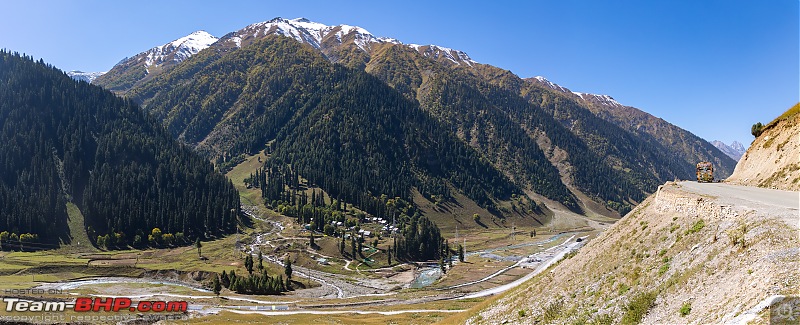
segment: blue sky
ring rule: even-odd
[[[619,0],[597,1],[581,0],[479,1],[41,1],[26,0],[0,3],[0,47],[32,55],[65,70],[105,71],[123,58],[202,29],[218,37],[253,23],[277,17],[291,18],[302,17],[329,25],[345,24],[361,26],[377,36],[395,37],[405,43],[436,44],[466,51],[474,60],[507,69],[522,77],[543,76],[574,91],[607,94],[624,104],[639,108],[688,130],[708,140],[739,141],[747,145],[751,142],[750,126],[757,121],[768,122],[800,100],[800,5],[798,0],[747,1],[741,0],[663,0],[659,1]]]

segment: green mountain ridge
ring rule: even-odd
[[[694,172],[690,162],[710,161],[716,165],[717,179],[723,179],[731,175],[736,164],[734,160],[720,154],[712,144],[687,131],[680,128],[662,119],[649,114],[636,108],[609,101],[601,95],[586,94],[578,95],[563,88],[559,91],[567,97],[572,98],[597,116],[616,125],[621,128],[644,140],[650,146],[654,146],[660,152],[670,152],[675,154],[664,158],[664,161],[672,160],[672,164],[676,163],[681,165],[675,167],[683,169],[682,174],[690,174]],[[534,78],[528,78],[524,80],[532,86],[543,88],[543,82]],[[685,165],[686,161],[691,165]]]
[[[165,233],[182,233],[188,238],[222,235],[234,231],[239,207],[239,197],[231,183],[213,170],[212,165],[172,138],[155,119],[142,112],[138,106],[99,87],[75,81],[62,72],[39,61],[6,52],[0,52],[0,79],[5,83],[0,89],[0,167],[0,231],[37,234],[44,243],[69,243],[71,238],[67,225],[67,202],[74,202],[84,215],[90,234],[120,236],[120,240],[109,246],[124,246],[132,244],[137,235],[145,240],[153,228],[159,228]]]

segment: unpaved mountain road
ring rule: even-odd
[[[755,187],[734,185],[722,183],[700,183],[692,181],[685,181],[678,183],[683,189],[698,194],[716,197],[720,203],[749,208],[768,215],[778,217],[791,226],[796,228],[800,228],[800,192],[787,191]]]

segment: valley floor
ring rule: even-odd
[[[543,227],[518,227],[514,233],[504,228],[492,228],[473,233],[462,231],[460,241],[467,246],[466,262],[457,262],[443,275],[435,263],[395,263],[390,266],[372,267],[364,263],[370,255],[354,260],[343,258],[335,248],[336,238],[318,237],[316,250],[307,246],[308,238],[292,220],[252,206],[245,209],[255,225],[242,233],[204,243],[201,254],[208,259],[199,259],[195,247],[121,251],[87,251],[68,247],[54,251],[0,253],[0,290],[33,290],[43,294],[17,296],[35,301],[42,299],[73,299],[77,297],[130,297],[135,300],[188,301],[189,313],[172,315],[201,323],[227,323],[234,320],[259,322],[259,316],[289,323],[306,323],[333,318],[345,323],[363,323],[372,321],[433,323],[445,319],[448,315],[469,309],[493,294],[507,290],[545,267],[537,267],[551,263],[576,248],[576,238],[594,236],[608,224],[557,210],[551,223]],[[295,258],[293,278],[296,290],[278,296],[251,296],[237,294],[224,289],[218,297],[208,290],[210,274],[224,270],[243,272],[243,255],[264,251],[264,260],[269,274],[281,274],[286,254]],[[39,315],[35,313],[7,312],[0,310],[0,316]],[[416,289],[423,273],[431,273],[431,277]],[[135,313],[119,312],[128,317],[137,317]],[[67,316],[82,315],[68,312]]]

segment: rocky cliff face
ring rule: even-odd
[[[573,257],[563,260],[555,267],[485,306],[467,320],[467,324],[532,323],[746,323],[753,320],[765,322],[768,314],[765,308],[782,295],[795,294],[800,281],[800,240],[796,237],[797,230],[771,213],[731,204],[730,201],[696,194],[675,183],[668,183],[598,238],[593,239]]]
[[[737,165],[733,174],[726,182],[735,184],[796,191],[800,190],[800,114],[796,114],[800,109],[800,103],[766,126],[760,136],[755,139]]]

